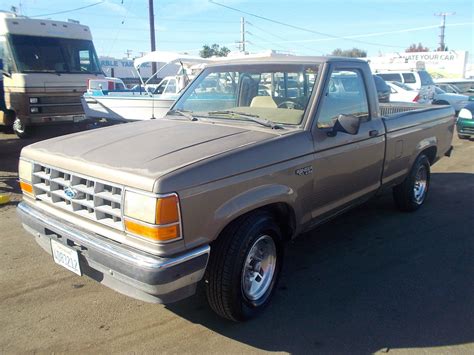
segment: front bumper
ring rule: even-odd
[[[197,282],[201,280],[207,265],[210,249],[208,245],[197,248],[183,254],[167,258],[155,256],[123,245],[82,229],[26,203],[22,202],[18,205],[17,210],[24,228],[34,236],[38,244],[51,255],[51,238],[65,246],[78,252],[80,265],[82,273],[115,290],[128,296],[151,303],[171,303],[192,295],[195,291]]]
[[[470,136],[470,137],[474,136],[474,119],[463,119],[459,118],[456,124],[458,134],[465,136]]]

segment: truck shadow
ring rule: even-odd
[[[200,324],[228,338],[266,351],[341,353],[366,353],[393,349],[434,347],[469,343],[474,341],[474,218],[474,174],[462,173],[433,173],[431,193],[425,206],[415,213],[403,214],[394,209],[390,193],[386,193],[295,240],[287,249],[283,274],[271,305],[258,318],[242,324],[222,320],[208,309],[202,286],[195,297],[167,306],[169,310],[192,322]]]

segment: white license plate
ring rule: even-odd
[[[78,255],[77,251],[69,248],[54,240],[51,240],[51,246],[53,258],[56,263],[77,274],[81,276],[81,272],[80,267]]]

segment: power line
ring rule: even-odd
[[[266,17],[245,11],[229,6],[216,2],[212,0],[209,0],[209,2],[215,5],[223,7],[231,10],[264,20],[270,22],[284,26],[302,31],[320,35],[327,37],[349,41],[378,46],[398,48],[402,48],[403,47],[371,42],[363,41],[335,35],[305,28],[286,23]]]
[[[288,40],[288,39],[270,32],[254,24],[247,21],[246,22],[247,24],[266,34],[283,41],[284,42],[268,41],[268,42],[281,47],[282,48],[288,49],[288,47],[285,47],[281,46],[281,43],[291,43],[293,42]],[[315,51],[322,54],[325,53],[314,48],[306,46],[300,44],[299,47],[312,51]]]
[[[61,14],[68,13],[72,12],[77,11],[88,8],[104,3],[104,1],[100,1],[100,2],[95,3],[85,6],[73,9],[61,11],[59,12],[43,14],[40,15],[28,16],[32,18],[37,17],[43,17]]]

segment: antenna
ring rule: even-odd
[[[438,49],[438,51],[445,51],[446,47],[445,42],[445,34],[446,20],[446,16],[454,15],[457,13],[453,12],[441,12],[439,13],[435,13],[434,16],[438,16],[442,17],[442,20],[440,28],[440,46]]]

